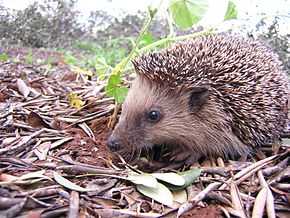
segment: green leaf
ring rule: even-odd
[[[92,191],[93,190],[86,189],[75,184],[65,178],[56,172],[53,172],[53,175],[56,182],[65,187],[71,190],[74,190],[80,192]]]
[[[170,2],[169,11],[175,23],[179,28],[186,29],[191,27],[199,21],[200,21],[205,14],[208,8],[208,4],[207,0],[171,0]]]
[[[188,197],[187,193],[185,189],[180,190],[172,191],[174,201],[175,201],[181,204],[185,203],[188,199]]]
[[[44,180],[51,180],[49,177],[44,175],[45,171],[46,170],[39,170],[41,171],[31,172],[30,172],[19,177],[13,176],[10,175],[10,179],[8,181],[7,179],[2,182],[0,182],[0,186],[3,185],[11,184],[24,185],[30,185],[38,182]]]
[[[183,186],[185,183],[185,179],[180,175],[176,173],[171,172],[169,173],[153,173],[152,176],[153,176],[159,180],[163,181],[170,184],[178,186]]]
[[[118,103],[122,103],[124,101],[128,91],[128,88],[126,87],[122,87],[121,84],[121,75],[119,74],[112,74],[109,78],[108,83],[106,87],[106,91],[107,95],[115,98],[115,99]]]
[[[193,169],[189,170],[179,173],[180,177],[181,175],[185,181],[184,185],[180,186],[170,184],[166,185],[170,190],[180,190],[185,188],[192,184],[200,175],[202,171],[200,170],[202,169],[195,168],[197,169]]]
[[[108,88],[113,88],[111,87],[116,86],[120,84],[121,82],[121,75],[119,74],[113,74],[109,77],[108,84]]]
[[[28,64],[33,64],[33,54],[31,48],[25,57],[25,62]]]
[[[139,45],[139,47],[143,47],[153,43],[155,41],[153,36],[152,33],[148,32],[146,32],[142,37],[140,40]]]
[[[5,53],[1,53],[0,56],[0,61],[3,61],[4,62],[8,60],[9,58],[7,54]]]
[[[148,187],[143,185],[137,185],[137,190],[144,195],[153,199],[158,202],[168,206],[172,206],[173,204],[173,196],[171,192],[167,187],[160,183],[157,183],[157,187],[155,188]]]
[[[236,5],[235,4],[232,0],[229,0],[228,3],[228,5],[226,13],[224,17],[224,20],[236,19],[238,14]]]
[[[118,87],[117,89],[116,87],[115,95],[114,97],[117,102],[119,103],[123,103],[126,97],[128,92],[128,88],[126,87]]]
[[[18,178],[21,180],[26,180],[33,179],[37,178],[50,179],[50,178],[44,175],[45,171],[46,170],[39,170],[41,171],[32,172],[25,174]]]
[[[78,61],[77,58],[76,58],[72,55],[70,53],[66,52],[64,55],[64,62],[69,65],[77,65]]]
[[[158,184],[156,183],[158,183],[155,177],[154,177],[150,174],[142,173],[144,174],[129,174],[127,178],[125,178],[134,183],[138,185],[143,185],[147,187],[154,188],[156,188]]]

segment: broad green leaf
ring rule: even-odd
[[[8,60],[9,58],[7,54],[5,53],[1,53],[0,56],[0,61],[3,61],[4,62]]]
[[[124,101],[126,97],[128,92],[128,88],[126,87],[118,87],[117,89],[116,87],[116,92],[114,93],[116,93],[114,97],[115,97],[115,100],[119,103],[125,102]]]
[[[174,201],[179,203],[181,204],[185,203],[188,199],[188,197],[187,193],[185,189],[180,190],[172,191]]]
[[[191,27],[203,18],[208,8],[208,4],[207,0],[171,0],[170,2],[169,11],[175,23],[179,28],[186,29]]]
[[[158,184],[156,183],[158,183],[155,177],[154,178],[151,174],[147,174],[145,173],[143,174],[129,174],[127,178],[125,179],[127,179],[133,183],[137,184],[138,185],[143,185],[147,187],[154,188],[156,188]]]
[[[182,176],[177,174],[178,173],[169,172],[171,173],[153,173],[152,176],[153,176],[159,180],[163,181],[170,184],[178,186],[183,186],[185,184],[185,180]]]
[[[238,14],[237,8],[235,4],[232,0],[229,0],[228,3],[228,5],[226,13],[224,17],[224,20],[236,19]]]
[[[128,89],[127,87],[122,87],[121,84],[121,75],[119,74],[112,74],[109,79],[106,87],[106,91],[107,95],[108,95],[115,98],[115,99],[118,103],[122,103],[127,95]]]
[[[56,182],[61,185],[71,190],[76,190],[74,191],[83,192],[90,191],[92,190],[86,189],[75,184],[65,178],[56,172],[53,172],[53,175]]]
[[[152,188],[147,186],[141,185],[137,185],[137,190],[144,195],[153,199],[158,202],[168,206],[172,206],[173,204],[173,196],[171,192],[167,187],[160,183],[157,183],[157,187],[156,188]]]
[[[117,74],[113,74],[109,77],[108,84],[108,88],[112,87],[110,86],[115,86],[120,84],[121,82],[121,75]]]
[[[192,184],[200,175],[201,173],[201,169],[195,168],[197,169],[193,169],[189,170],[179,173],[180,177],[181,175],[185,181],[184,185],[180,186],[178,186],[170,184],[166,185],[169,189],[174,190],[180,190],[185,188]]]

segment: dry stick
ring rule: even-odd
[[[91,128],[84,122],[85,123],[79,123],[78,125],[88,136],[94,140],[95,140],[95,137],[93,132]]]
[[[91,102],[87,104],[86,104],[80,108],[76,110],[69,113],[68,115],[71,116],[78,113],[84,109],[94,104],[100,104],[106,102],[112,101],[115,99],[113,98],[105,98]],[[103,96],[105,95],[101,96],[99,97],[105,97]],[[105,87],[104,85],[103,87]]]
[[[51,98],[43,99],[33,100],[22,103],[21,102],[18,106],[17,104],[16,107],[23,107],[28,105],[32,105],[30,104],[34,105],[38,103],[40,103],[50,101],[54,101],[59,99],[59,97],[53,97]]]
[[[78,218],[79,216],[79,203],[80,203],[79,199],[79,195],[77,191],[72,191],[70,196],[70,200],[68,216],[66,217],[71,218]]]
[[[16,204],[8,209],[5,210],[7,211],[3,211],[3,214],[0,214],[0,217],[10,218],[17,217],[17,215],[19,215],[24,209],[25,204],[26,206],[27,198],[23,198],[25,199],[21,199],[23,200],[17,204]]]
[[[62,206],[62,207],[52,210],[48,210],[42,213],[41,216],[42,217],[62,217],[62,215],[65,215],[68,211],[68,210],[67,206]]]
[[[109,128],[113,128],[115,125],[117,120],[117,116],[121,106],[116,102],[115,104],[113,113],[110,118],[108,125]]]
[[[36,128],[26,125],[26,124],[14,122],[13,125],[15,127],[24,129],[32,131],[35,131],[36,129]]]
[[[186,212],[190,210],[199,202],[210,192],[215,189],[217,188],[222,184],[219,182],[215,182],[210,184],[205,188],[205,189],[200,192],[193,198],[188,202],[185,203],[180,206],[177,213],[177,217],[179,217]]]
[[[220,205],[217,206],[222,210],[222,211],[226,217],[226,218],[230,218],[230,214],[226,208]]]
[[[225,189],[232,180],[237,180],[236,183],[237,185],[246,179],[254,173],[261,169],[263,167],[268,164],[276,158],[282,156],[280,155],[274,155],[259,161],[247,167],[236,174],[231,178],[224,183],[219,189]]]
[[[98,114],[91,115],[87,117],[82,119],[78,119],[71,124],[66,127],[65,129],[67,129],[79,123],[81,123],[92,120],[96,118],[98,118],[110,113],[112,111],[113,111],[114,108],[112,106],[110,109],[109,107],[106,111],[100,112],[96,113]],[[62,118],[57,118],[60,120],[62,120]]]
[[[17,204],[21,203],[24,199],[25,198],[18,198],[20,197],[16,198],[0,197],[0,201],[1,209],[9,208]]]
[[[107,169],[101,169],[95,168],[79,165],[67,165],[65,166],[59,166],[58,165],[57,170],[62,170],[68,172],[79,172],[83,173],[98,174],[103,174],[108,175],[110,174],[116,176],[114,175],[123,176],[125,175],[121,173],[123,172],[119,172],[115,170]]]
[[[45,203],[45,202],[33,197],[29,196],[28,195],[28,199],[31,201],[32,201],[40,206],[45,207],[51,207],[55,205],[49,203]]]
[[[144,218],[157,218],[161,217],[161,214],[154,212],[140,213],[128,210],[129,209],[118,209],[100,208],[102,209],[98,209],[98,213],[100,216],[101,217],[127,217]]]
[[[1,155],[9,151],[17,150],[17,149],[22,147],[26,144],[32,139],[35,137],[36,137],[42,133],[43,133],[45,129],[42,129],[40,130],[36,132],[35,132],[28,137],[27,138],[16,145],[14,146],[1,149],[0,150],[0,155]]]
[[[288,162],[290,158],[290,157],[286,157],[285,159],[280,162],[276,165],[272,167],[268,167],[268,168],[262,170],[262,174],[266,176],[267,177],[268,177],[274,174],[275,173],[279,172],[286,168],[287,164],[288,166]]]
[[[273,184],[275,188],[276,188],[280,189],[284,191],[289,191],[290,189],[290,184],[284,183],[277,183]]]

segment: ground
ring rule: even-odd
[[[125,163],[119,164],[120,160],[109,151],[106,146],[106,140],[112,128],[115,119],[114,112],[115,104],[112,98],[106,96],[104,92],[105,82],[97,80],[78,71],[65,63],[62,53],[36,49],[32,51],[24,48],[14,48],[5,51],[11,59],[0,61],[0,200],[0,217],[27,217],[31,218],[42,217],[123,217],[175,217],[180,204],[176,203],[171,207],[164,206],[139,193],[133,184],[117,177],[126,174]],[[188,210],[181,211],[181,217],[222,217],[233,216],[248,217],[256,214],[258,218],[267,214],[268,217],[290,217],[290,160],[289,156],[290,148],[288,140],[284,138],[283,145],[273,145],[262,149],[252,158],[247,157],[234,161],[228,161],[221,158],[214,160],[209,160],[193,165],[202,169],[202,173],[198,180],[191,186],[187,188]],[[41,61],[32,63],[29,59],[29,51]],[[73,186],[70,181],[79,186]],[[42,62],[49,58],[49,62]],[[92,191],[81,189],[83,187]]]

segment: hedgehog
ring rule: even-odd
[[[220,34],[212,34],[177,43],[169,48],[144,54],[132,61],[137,76],[132,83],[127,96],[123,104],[119,120],[108,140],[108,147],[114,152],[119,152],[127,161],[138,160],[142,151],[149,151],[155,146],[167,146],[171,148],[172,154],[171,160],[180,160],[181,157],[191,163],[202,157],[215,157],[234,158],[238,156],[251,154],[256,149],[267,144],[279,141],[287,120],[288,84],[287,76],[277,56],[266,46],[256,40],[241,37],[236,35]]]

